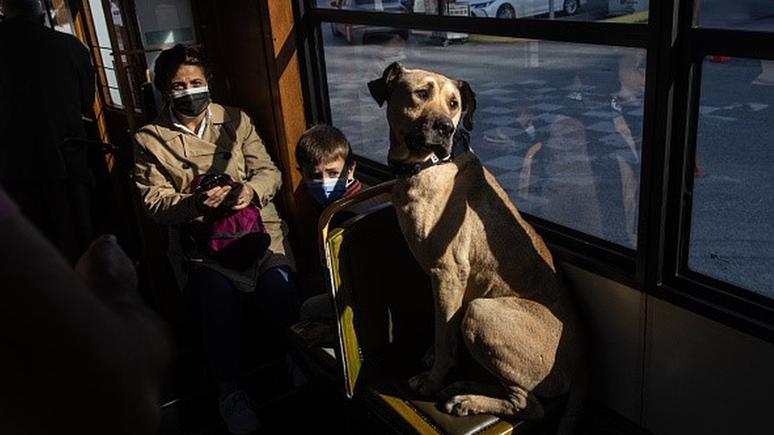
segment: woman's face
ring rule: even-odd
[[[176,115],[187,122],[196,122],[197,125],[206,114],[206,110],[209,105],[211,100],[203,68],[199,66],[181,65],[171,80],[171,90],[167,97],[170,104]]]
[[[193,65],[181,65],[178,69],[175,75],[171,78],[170,94],[188,89],[195,88],[206,87],[208,84],[202,67]]]

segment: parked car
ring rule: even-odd
[[[470,11],[472,16],[481,17],[487,17],[508,19],[529,17],[547,14],[550,12],[549,0],[470,0]],[[573,15],[577,13],[582,5],[586,4],[588,0],[554,0],[554,12],[559,12],[568,15]]]
[[[398,35],[405,40],[409,37],[409,29],[399,28],[387,26],[379,26],[359,24],[337,23],[331,23],[331,29],[334,36],[343,36],[349,44],[361,43],[366,35]],[[401,0],[335,0],[330,4],[334,8],[343,10],[388,12],[401,13],[405,13],[409,11]]]

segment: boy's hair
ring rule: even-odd
[[[351,168],[354,159],[349,142],[341,130],[331,125],[319,124],[311,127],[304,132],[299,139],[295,152],[296,159],[301,169],[315,166],[333,161],[342,158],[345,162],[345,168]]]

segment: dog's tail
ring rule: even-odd
[[[575,376],[573,376],[564,411],[558,423],[556,435],[570,435],[574,434],[584,410],[590,382],[590,371],[587,363],[586,358],[582,358],[580,363],[577,365]]]

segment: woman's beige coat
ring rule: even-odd
[[[285,265],[294,266],[287,235],[287,226],[280,217],[272,200],[281,187],[281,174],[269,155],[249,116],[239,109],[211,103],[209,107],[212,116],[201,139],[174,127],[168,111],[163,111],[154,122],[143,127],[135,134],[135,157],[134,180],[140,194],[142,205],[150,217],[157,222],[168,226],[170,232],[169,257],[182,289],[185,282],[185,275],[181,269],[183,258],[179,237],[178,226],[203,217],[195,205],[195,199],[190,188],[194,176],[206,173],[227,173],[232,179],[250,185],[255,192],[253,201],[261,210],[261,216],[272,239],[270,247],[266,254],[253,268],[243,272],[232,271],[206,260],[205,264],[224,273],[243,291],[253,291],[258,274],[269,267]]]

